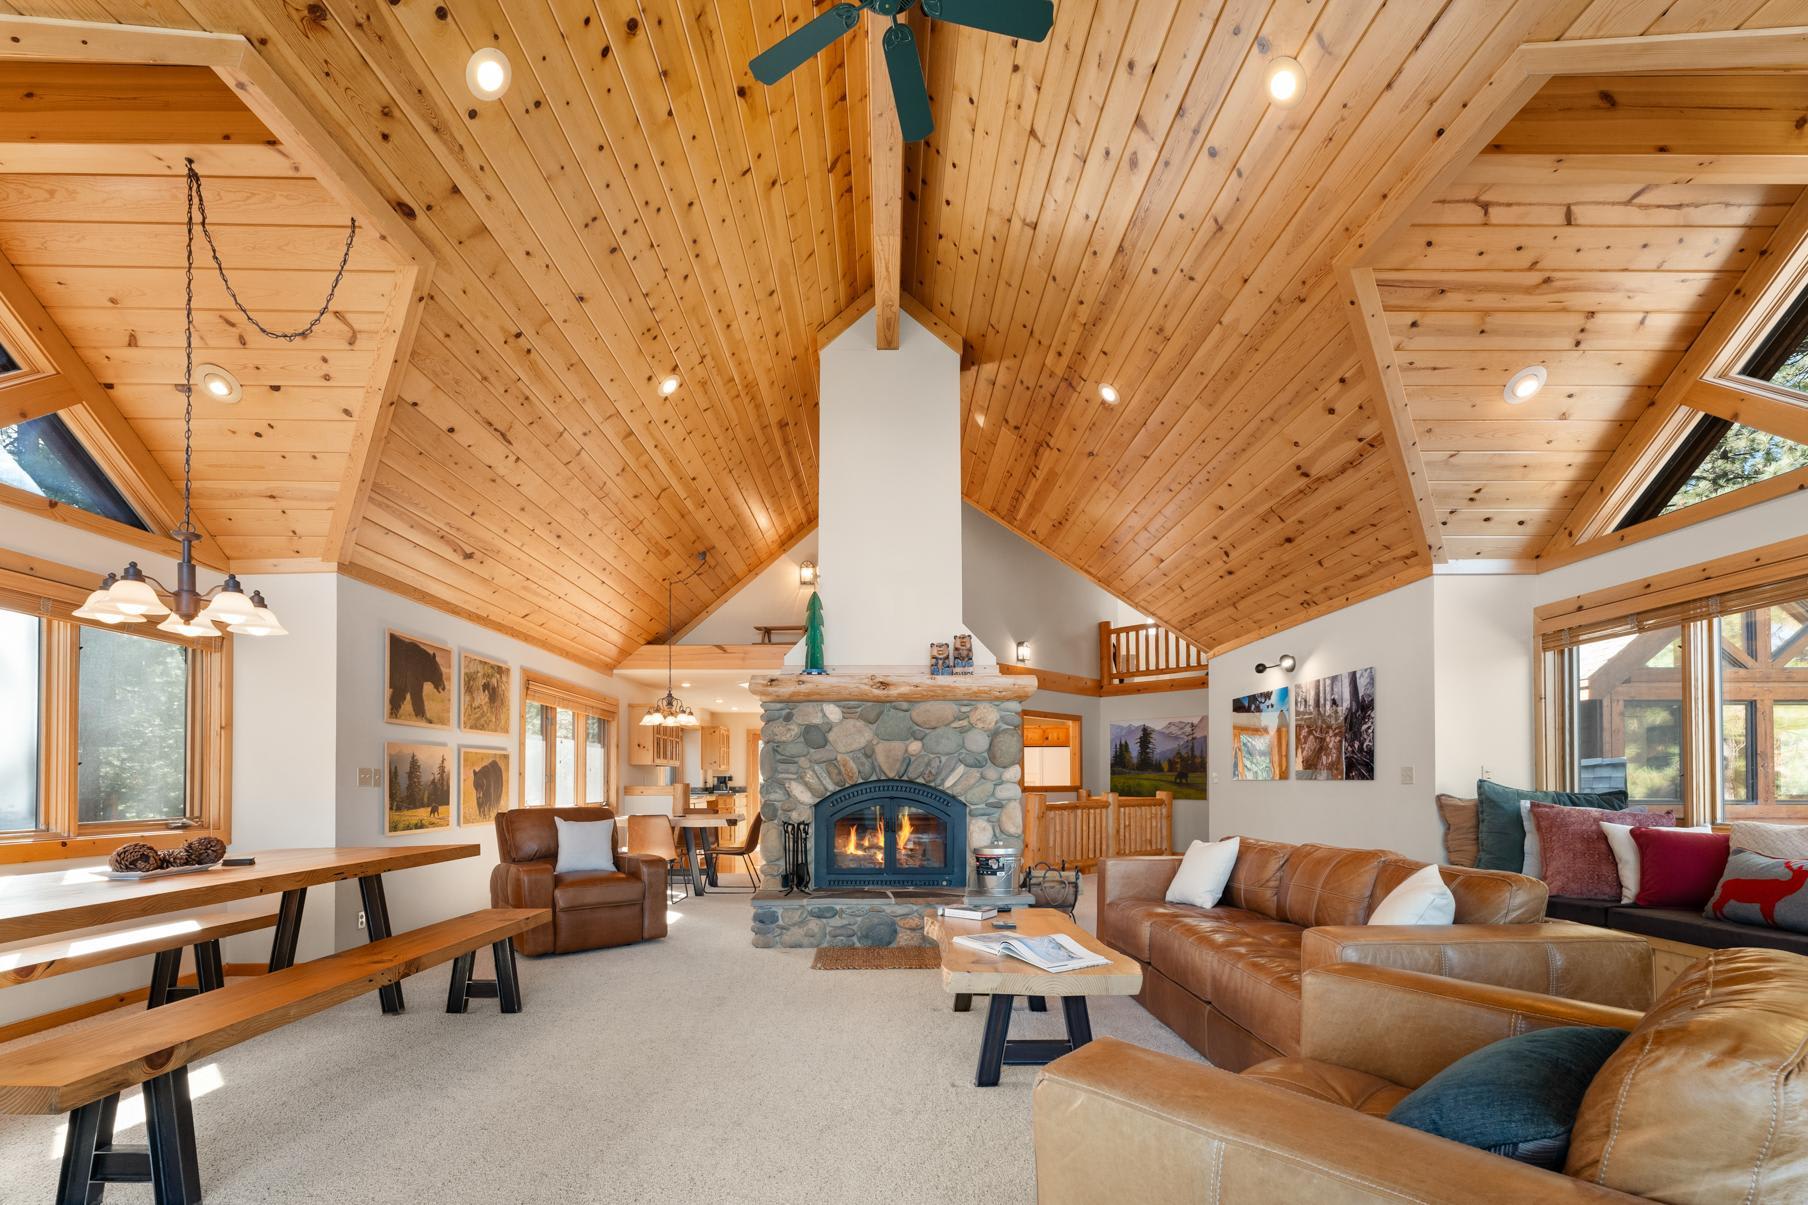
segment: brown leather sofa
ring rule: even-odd
[[[1142,1004],[1219,1067],[1235,1071],[1273,1057],[1299,1054],[1302,972],[1317,966],[1354,962],[1390,966],[1630,1008],[1644,1008],[1651,999],[1651,958],[1648,943],[1632,935],[1542,919],[1547,889],[1536,879],[1501,871],[1440,867],[1456,901],[1455,924],[1447,926],[1369,926],[1364,923],[1377,903],[1424,864],[1386,851],[1300,845],[1245,838],[1220,906],[1206,909],[1163,901],[1181,857],[1106,858],[1098,866],[1098,936],[1143,965]]]
[[[657,857],[616,852],[616,872],[594,871],[557,874],[557,820],[596,821],[614,818],[613,810],[605,807],[538,808],[504,810],[495,817],[499,860],[490,877],[493,907],[552,909],[552,922],[520,934],[513,939],[520,954],[564,953],[626,944],[666,936],[666,863]]]
[[[1646,1014],[1377,966],[1324,966],[1305,974],[1302,1056],[1264,1062],[1238,1075],[1104,1038],[1046,1067],[1033,1092],[1038,1205],[1087,1205],[1108,1200],[1146,1203],[1463,1202],[1510,1204],[1658,1200],[1677,1205],[1772,1205],[1808,1201],[1808,1086],[1802,1054],[1808,1047],[1808,958],[1764,949],[1718,951],[1689,968]],[[1529,1029],[1578,1024],[1626,1028],[1631,1035],[1591,1082],[1578,1113],[1564,1173],[1543,1170],[1386,1121],[1385,1114],[1413,1088],[1470,1051]]]

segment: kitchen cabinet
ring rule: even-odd
[[[630,704],[627,710],[629,730],[629,765],[641,766],[679,767],[682,759],[682,729],[675,727],[644,727],[641,721],[651,709],[648,705]]]
[[[717,776],[730,774],[730,731],[726,726],[712,726],[700,728],[700,757],[702,781],[706,784],[712,782]]]

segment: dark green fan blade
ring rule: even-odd
[[[1051,30],[1053,18],[1053,0],[922,0],[923,10],[929,17],[960,25],[1037,42],[1043,41]]]
[[[902,136],[905,142],[916,142],[927,138],[934,129],[933,117],[922,68],[913,35],[907,26],[895,23],[884,32],[882,44]]]
[[[841,3],[836,5],[751,60],[749,66],[754,77],[763,84],[775,84],[839,38],[856,27],[860,18],[860,9],[854,4]]]

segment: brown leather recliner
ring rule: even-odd
[[[1263,1062],[1239,1075],[1103,1038],[1047,1066],[1033,1091],[1038,1205],[1087,1205],[1107,1199],[1148,1203],[1467,1202],[1513,1205],[1654,1200],[1679,1205],[1780,1205],[1808,1200],[1808,959],[1776,950],[1736,949],[1715,952],[1683,972],[1647,1014],[1370,964],[1320,967],[1305,974],[1302,1054]],[[1540,1169],[1384,1120],[1394,1105],[1450,1063],[1495,1041],[1534,1029],[1577,1024],[1628,1029],[1631,1034],[1590,1083],[1579,1107],[1563,1173]]]
[[[1651,1001],[1651,948],[1638,936],[1575,924],[1542,921],[1547,890],[1539,880],[1507,872],[1449,867],[1439,869],[1456,902],[1455,924],[1442,926],[1368,926],[1368,915],[1391,891],[1425,864],[1388,852],[1243,838],[1224,898],[1210,910],[1163,899],[1182,859],[1176,856],[1105,858],[1098,865],[1098,936],[1143,965],[1140,1002],[1218,1066],[1232,1071],[1299,1050],[1302,975],[1317,965],[1371,963],[1642,1010]]]
[[[490,875],[493,907],[551,909],[552,921],[513,938],[518,952],[529,955],[560,953],[623,945],[666,936],[666,864],[659,858],[616,852],[616,872],[594,871],[557,874],[557,820],[597,821],[615,818],[612,809],[601,807],[537,808],[502,811],[495,816],[499,862]]]

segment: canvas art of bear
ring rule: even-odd
[[[415,642],[391,633],[389,650],[390,682],[388,709],[392,718],[404,715],[402,704],[406,701],[414,716],[424,722],[429,719],[425,701],[425,687],[432,686],[443,694],[448,688],[438,660],[430,650]]]

